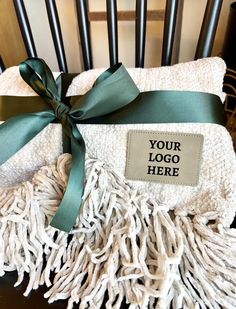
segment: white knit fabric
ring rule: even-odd
[[[67,154],[62,155],[62,131],[60,125],[52,124],[46,128],[21,150],[0,167],[0,277],[9,271],[18,270],[18,279],[15,286],[19,285],[24,278],[25,273],[29,273],[29,281],[24,296],[44,284],[49,288],[45,295],[50,303],[60,299],[68,299],[68,309],[72,309],[76,302],[79,309],[99,309],[107,292],[108,297],[106,309],[119,309],[123,299],[130,305],[129,309],[181,309],[205,309],[236,308],[236,233],[228,227],[234,218],[236,191],[236,162],[231,139],[225,128],[214,124],[185,123],[181,124],[90,125],[78,125],[86,144],[86,176],[83,206],[70,235],[55,229],[48,224],[55,213],[66,188],[71,157]],[[128,181],[124,179],[127,137],[129,129],[194,133],[204,134],[204,141],[199,183],[196,187],[162,184],[139,181]],[[222,83],[226,64],[219,58],[209,58],[170,67],[151,69],[129,69],[130,74],[141,91],[158,89],[203,91],[218,94],[223,101]],[[19,78],[18,68],[10,68],[0,76],[0,95],[34,95],[33,91]],[[68,95],[82,94],[91,88],[94,81],[102,70],[92,70],[81,74],[74,79],[68,91]],[[54,280],[50,281],[52,273],[56,274]]]
[[[205,92],[213,93],[221,97],[223,102],[225,96],[222,90],[222,82],[226,67],[224,61],[220,58],[216,57],[212,57],[175,65],[163,67],[146,69],[146,68],[127,69],[132,78],[138,87],[140,91],[163,90],[185,90]],[[89,90],[92,86],[96,77],[102,73],[105,69],[95,69],[88,72],[84,72],[74,79],[68,91],[68,95],[79,94],[77,93],[83,94]],[[1,87],[0,92],[1,94]]]

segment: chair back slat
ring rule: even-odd
[[[136,20],[136,15],[137,17],[136,11],[126,10],[120,10],[118,11],[117,12],[117,16],[118,22],[128,21],[132,21]],[[161,9],[157,9],[159,10],[147,10],[147,21],[162,21],[164,20],[164,16],[165,10]],[[105,21],[107,20],[107,12],[105,11],[90,11],[89,14],[89,18],[90,22],[94,22]],[[184,0],[180,0],[182,1]]]
[[[147,12],[147,0],[136,0],[136,13],[135,34],[135,67],[144,67],[145,47],[146,32]]]
[[[118,51],[118,20],[135,20],[135,67],[144,67],[145,55],[146,25],[148,20],[164,20],[163,42],[162,46],[161,65],[171,65],[172,61],[172,55],[176,46],[180,31],[178,27],[181,23],[179,16],[181,15],[181,4],[185,0],[166,0],[166,5],[165,10],[147,11],[147,0],[136,0],[136,11],[117,11],[117,0],[106,0],[106,12],[89,12],[88,7],[88,0],[76,0],[77,21],[79,30],[83,64],[84,70],[93,69],[93,62],[91,44],[90,21],[94,21],[107,20],[109,50],[110,66],[119,62]],[[207,3],[195,54],[195,59],[206,57],[211,55],[223,0],[207,0]],[[66,58],[58,13],[57,9],[56,0],[45,0],[48,17],[57,58],[60,70],[66,72],[68,71]],[[37,57],[35,45],[24,2],[24,0],[13,0],[14,5],[20,28],[28,57]]]
[[[173,50],[175,32],[177,17],[179,2],[179,0],[166,0],[165,16],[164,21],[164,32],[163,37],[162,54],[161,65],[171,65],[172,54]]]
[[[91,49],[91,43],[90,30],[88,14],[88,9],[87,5],[86,0],[76,0],[77,17],[78,21],[80,37],[82,52],[83,58],[84,70],[88,70],[93,68],[92,54]]]
[[[31,29],[23,0],[14,0],[14,5],[18,21],[23,39],[26,50],[28,57],[37,57],[37,54],[33,38]]]
[[[54,45],[57,58],[58,64],[60,71],[67,73],[68,71],[65,53],[63,41],[58,13],[55,0],[45,0],[48,18]]]
[[[212,51],[215,36],[219,18],[223,0],[208,0],[207,3],[206,7],[199,37],[195,55],[195,59],[206,57],[210,56]]]
[[[2,58],[0,55],[0,74],[2,74],[5,70],[5,66]]]
[[[117,4],[116,0],[108,0],[106,1],[107,11],[107,22],[108,34],[109,52],[110,64],[111,66],[118,63],[118,44],[117,15]]]

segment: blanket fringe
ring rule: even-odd
[[[25,274],[29,274],[29,282],[24,295],[27,296],[33,290],[44,284],[49,288],[45,295],[49,303],[68,298],[68,309],[72,309],[75,303],[81,309],[90,308],[99,309],[105,301],[107,309],[119,309],[124,298],[130,309],[147,308],[156,309],[177,308],[236,308],[236,234],[233,230],[224,228],[217,220],[217,213],[209,213],[193,216],[177,211],[171,211],[165,206],[161,205],[146,194],[140,194],[130,186],[123,176],[116,173],[99,161],[90,159],[86,160],[86,182],[83,206],[74,229],[68,234],[54,229],[49,224],[57,209],[66,187],[70,165],[70,155],[65,154],[59,157],[56,166],[43,167],[34,177],[32,182],[26,182],[14,188],[0,189],[0,276],[3,276],[6,272],[16,270],[18,274],[17,287],[23,281]]]
[[[217,213],[213,212],[208,212],[204,214],[197,215],[192,218],[185,216],[176,216],[175,221],[176,225],[181,233],[184,241],[184,250],[179,269],[184,288],[191,298],[194,299],[200,308],[222,308],[232,309],[236,307],[236,234],[235,230],[223,227],[217,220]]]

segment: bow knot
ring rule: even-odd
[[[63,125],[67,119],[68,116],[70,111],[70,108],[62,102],[57,102],[57,105],[54,109],[55,116]]]

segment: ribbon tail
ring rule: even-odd
[[[70,232],[76,221],[81,206],[84,189],[85,163],[85,144],[82,136],[78,130],[75,124],[71,122],[71,131],[72,129],[71,140],[72,164],[68,182],[67,187],[60,205],[57,211],[50,224],[53,227],[66,232]]]
[[[51,111],[41,111],[43,112],[25,114],[11,118],[0,126],[1,153],[0,160],[0,166],[4,163],[32,139],[50,123],[55,119],[55,114]]]

